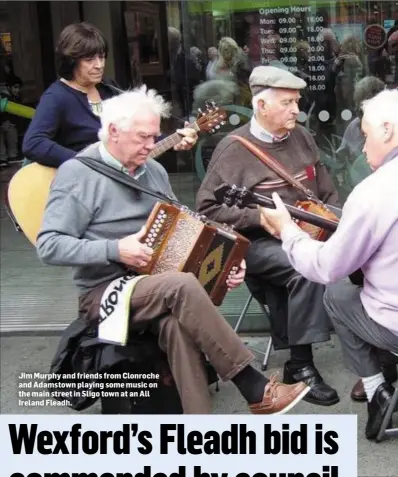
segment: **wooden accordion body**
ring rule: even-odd
[[[295,207],[328,219],[333,220],[338,222],[339,218],[331,211],[324,205],[318,204],[312,201],[308,200],[309,201],[296,201]],[[308,223],[301,220],[294,220],[297,224],[302,230],[306,232],[314,239],[320,241],[326,241],[332,233],[329,231],[317,226]]]
[[[229,274],[238,270],[241,261],[245,256],[249,243],[247,239],[226,226],[211,221],[196,214],[184,207],[180,208],[175,205],[157,202],[146,224],[147,232],[141,241],[151,247],[154,252],[151,260],[147,266],[135,269],[140,273],[152,275],[170,271],[192,272],[197,278],[208,294],[212,301],[217,306],[221,304],[228,290],[226,283]]]

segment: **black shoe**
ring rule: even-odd
[[[367,439],[371,440],[376,438],[381,426],[394,393],[394,388],[389,382],[385,382],[379,385],[368,406],[368,418],[365,433]],[[398,403],[394,411],[398,411]]]
[[[298,370],[289,370],[289,361],[285,363],[284,369],[283,382],[286,384],[294,384],[301,381],[307,384],[311,389],[303,399],[304,400],[313,404],[324,406],[330,406],[340,401],[336,390],[326,384],[316,368],[312,365],[308,365]]]
[[[387,381],[392,384],[393,383],[398,380],[397,365],[393,363],[392,364],[388,363],[389,364],[381,364],[381,370],[386,380]]]

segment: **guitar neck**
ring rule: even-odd
[[[291,216],[295,218],[309,223],[315,226],[317,226],[333,232],[337,229],[338,222],[328,219],[287,204],[284,204]],[[276,208],[273,200],[265,196],[255,193],[251,193],[250,196],[253,203],[261,206],[265,206],[271,208]]]
[[[151,152],[148,157],[153,159],[159,156],[168,150],[169,150],[178,144],[181,140],[182,136],[176,132],[165,138],[157,143],[155,147]],[[189,128],[195,129],[195,130],[199,131],[199,127],[194,123],[187,126]]]

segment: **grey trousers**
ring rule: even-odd
[[[367,314],[360,299],[361,287],[352,284],[348,281],[342,281],[335,284],[327,286],[324,298],[325,306],[331,318],[337,335],[341,343],[345,366],[359,377],[369,377],[381,372],[380,368],[379,349],[398,353],[398,336],[376,322]]]
[[[281,242],[268,235],[251,242],[246,259],[249,289],[257,299],[261,301],[261,290],[265,299],[270,308],[273,339],[276,349],[292,345],[301,345],[330,340],[330,320],[323,304],[324,286],[307,280],[292,267],[285,253],[282,249]],[[274,295],[271,300],[267,297],[269,293]]]
[[[168,272],[147,277],[138,282],[134,290],[131,301],[131,320],[133,324],[148,323],[157,335],[160,348],[167,354],[170,368],[182,402],[184,413],[207,414],[211,412],[211,403],[208,388],[207,374],[203,362],[204,353],[222,380],[229,380],[250,364],[254,357],[211,301],[203,288],[192,273]],[[80,299],[80,310],[90,319],[98,319],[101,297],[109,283],[104,283]]]

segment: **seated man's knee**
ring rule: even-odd
[[[180,331],[180,324],[178,320],[172,315],[168,315],[159,320],[158,327],[158,331],[162,338],[169,338],[174,335],[178,332]]]
[[[338,311],[342,305],[345,300],[344,286],[340,283],[334,283],[336,284],[326,285],[325,292],[323,297],[324,305],[330,317],[333,318],[339,315]]]
[[[310,287],[314,286],[315,287],[320,285],[314,282],[311,282],[308,280],[302,275],[292,268],[291,270],[287,270],[286,273],[287,277],[287,281],[286,285],[288,289],[292,289],[296,286],[310,286]]]
[[[168,284],[172,287],[176,289],[182,290],[186,293],[198,293],[198,290],[202,290],[202,287],[197,279],[193,273],[179,272],[172,272],[168,278]]]

